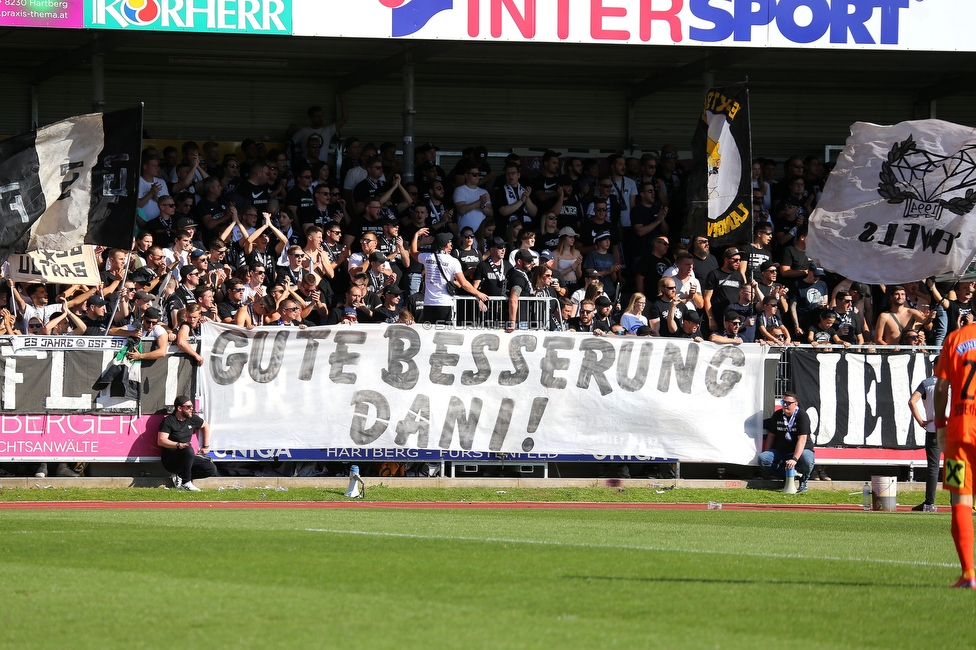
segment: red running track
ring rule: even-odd
[[[708,510],[708,503],[630,503],[558,502],[379,502],[357,501],[313,502],[304,501],[288,502],[266,501],[172,501],[160,502],[60,501],[39,501],[35,502],[0,502],[0,510],[112,509],[208,509],[327,508],[404,509],[571,509],[616,510],[621,509],[644,510]],[[764,504],[728,503],[722,505],[722,510],[780,511],[862,511],[862,506],[854,504]],[[911,512],[911,506],[899,506],[897,512]],[[942,508],[939,512],[949,512],[948,508]]]

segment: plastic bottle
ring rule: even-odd
[[[865,483],[862,489],[862,502],[863,510],[868,511],[872,510],[872,492],[871,487],[869,482],[865,482]]]

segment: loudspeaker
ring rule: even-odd
[[[350,466],[349,477],[350,481],[345,496],[351,498],[363,498],[365,493],[365,485],[359,474],[359,469],[357,465]]]
[[[786,482],[782,493],[789,494],[797,494],[797,488],[795,480],[795,469],[785,469],[786,477]]]

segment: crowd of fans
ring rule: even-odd
[[[221,156],[216,142],[144,150],[140,166],[137,230],[132,250],[99,250],[103,281],[98,287],[62,287],[50,301],[48,285],[10,285],[9,295],[0,296],[2,326],[7,334],[121,335],[138,331],[159,341],[152,354],[172,343],[202,363],[191,341],[206,320],[252,327],[275,325],[304,327],[377,322],[411,323],[423,317],[424,269],[417,256],[446,237],[467,281],[456,288],[458,322],[474,320],[477,311],[462,304],[472,288],[499,304],[496,317],[478,322],[492,327],[570,330],[606,335],[678,337],[727,343],[758,342],[773,345],[940,344],[945,334],[973,320],[973,283],[945,286],[928,279],[902,286],[868,286],[817,267],[806,255],[807,221],[820,196],[827,171],[816,157],[753,161],[754,236],[751,243],[715,249],[703,233],[686,234],[687,174],[672,144],[638,158],[612,154],[601,160],[547,151],[531,165],[515,153],[495,170],[484,147],[468,147],[449,173],[438,165],[438,148],[430,142],[417,147],[412,182],[406,182],[395,143],[372,144],[336,134],[346,117],[325,126],[320,108],[311,108],[309,127],[293,129],[285,148],[267,150],[253,140],[244,140],[240,154]],[[518,304],[532,301],[544,309],[522,309]]]

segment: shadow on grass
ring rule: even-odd
[[[585,576],[575,575],[569,575],[561,577],[568,580],[585,580],[615,582],[678,583],[700,584],[759,585],[785,585],[789,586],[806,585],[832,587],[877,587],[900,588],[944,588],[948,585],[924,585],[916,583],[907,584],[880,582],[855,582],[833,581],[788,580],[755,578],[746,579],[712,578],[658,577]]]

